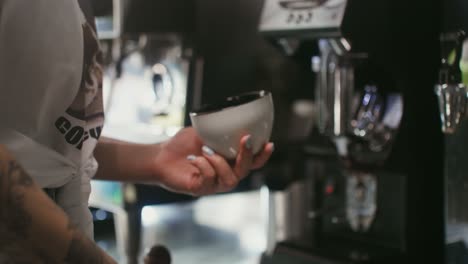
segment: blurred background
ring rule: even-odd
[[[468,214],[464,205],[468,186],[466,119],[468,59],[466,38],[468,4],[462,0],[399,1],[381,0],[251,0],[228,1],[202,0],[91,0],[106,65],[104,91],[106,122],[103,135],[137,143],[155,143],[168,139],[183,127],[190,125],[189,112],[204,105],[218,102],[227,97],[249,91],[266,90],[273,94],[275,121],[271,140],[275,143],[275,152],[267,166],[250,174],[233,192],[199,198],[173,193],[157,187],[94,181],[90,204],[95,220],[95,237],[99,245],[122,263],[142,263],[142,256],[155,244],[163,244],[170,250],[175,263],[420,263],[430,260],[439,263],[467,263]]]

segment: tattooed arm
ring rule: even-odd
[[[77,229],[71,225],[67,216],[34,182],[24,171],[4,147],[0,146],[0,263],[87,263],[117,263]]]

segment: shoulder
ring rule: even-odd
[[[0,58],[0,79],[2,96],[0,98],[0,112],[5,113],[3,123],[12,125],[28,134],[30,129],[36,129],[38,120],[46,122],[48,118],[55,118],[51,115],[67,108],[73,100],[80,83],[82,70],[83,52],[82,14],[76,0],[0,0]],[[17,106],[27,106],[28,111],[19,111]],[[55,99],[46,98],[43,94],[55,94]]]

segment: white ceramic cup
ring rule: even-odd
[[[251,135],[251,140],[253,153],[256,154],[261,151],[265,144],[269,142],[271,135],[274,118],[274,107],[271,93],[264,90],[246,93],[226,98],[223,102],[215,105],[207,105],[196,111],[190,113],[192,125],[196,130],[206,146],[210,148],[227,159],[234,159],[237,155],[239,151],[240,143],[241,138],[245,135]]]

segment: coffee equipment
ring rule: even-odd
[[[296,48],[303,43],[312,43],[310,51],[316,52],[315,66],[320,66],[318,40],[322,39],[329,43],[344,40],[350,44],[350,54],[367,54],[353,62],[352,67],[355,76],[353,106],[350,119],[364,121],[349,125],[349,131],[338,137],[316,131],[298,134],[305,141],[284,151],[277,140],[275,154],[291,163],[276,171],[276,158],[268,164],[274,168],[266,171],[279,183],[267,190],[269,221],[277,223],[269,225],[270,235],[269,246],[264,258],[265,263],[345,263],[386,260],[395,263],[406,263],[401,258],[413,263],[442,262],[443,237],[442,140],[437,102],[433,89],[437,74],[439,46],[438,33],[440,13],[438,0],[419,2],[354,0],[292,1],[261,1],[272,7],[270,16],[273,26],[261,30],[263,37],[283,47],[285,56],[294,56]],[[220,92],[220,81],[223,85],[222,93],[234,94],[235,89],[248,89],[253,78],[241,78],[232,71],[254,68],[241,59],[235,68],[233,62],[240,54],[252,57],[255,50],[245,36],[257,30],[226,30],[227,26],[246,24],[254,20],[255,0],[246,0],[238,13],[231,11],[239,2],[211,1],[216,8],[201,8],[201,16],[207,19],[200,27],[208,45],[204,48],[214,54],[191,65],[205,65],[206,89],[201,97],[196,88],[189,92],[188,98],[210,97],[214,100],[214,91]],[[396,94],[394,107],[404,110],[400,122],[390,130],[391,143],[370,147],[372,138],[388,139],[385,133],[375,133],[390,128],[380,125],[394,119],[380,110],[392,92]],[[301,114],[299,120],[318,117],[316,99],[312,97],[294,106]],[[210,17],[209,12],[218,14],[217,9],[228,9],[224,14],[236,13],[237,16]],[[226,36],[235,36],[243,41],[233,42],[231,37],[222,43],[218,37],[221,32]],[[197,76],[204,69],[190,66],[190,72]],[[359,220],[354,232],[350,219],[357,215]],[[281,80],[275,75],[275,82],[261,82],[268,88]],[[189,79],[189,86],[197,86],[199,78]],[[346,198],[348,186],[356,196]],[[286,87],[293,94],[298,83]],[[163,1],[136,1],[142,4],[159,3]],[[221,55],[229,58],[229,63],[216,57]],[[232,78],[216,79],[222,73]],[[311,91],[319,87],[310,85],[305,88]],[[284,120],[284,114],[280,111],[278,121]],[[150,15],[156,9],[144,8]],[[366,173],[377,162],[376,170]],[[151,26],[146,18],[142,26]],[[255,72],[255,75],[265,75],[269,72]],[[345,155],[362,162],[343,158]],[[351,173],[347,163],[351,163],[353,169]],[[252,16],[244,20],[246,12]],[[206,29],[216,27],[215,32]],[[232,46],[238,48],[232,53]],[[199,1],[202,5],[209,1]],[[378,160],[369,162],[372,157]],[[305,58],[309,62],[312,56]]]
[[[388,36],[400,29],[400,23],[393,18],[399,15],[406,19],[407,12],[394,13],[396,4],[386,1],[346,1],[266,0],[259,28],[264,37],[281,43],[308,42],[315,42],[318,48],[315,56],[311,58],[311,67],[316,79],[314,103],[316,130],[291,151],[295,156],[292,181],[281,187],[270,187],[266,199],[269,210],[269,242],[262,263],[373,263],[404,263],[428,258],[419,253],[439,243],[436,251],[431,251],[431,257],[439,258],[442,251],[442,240],[438,233],[424,242],[417,242],[423,233],[432,234],[441,230],[440,218],[442,214],[442,208],[431,211],[420,205],[423,201],[434,201],[434,206],[440,202],[441,190],[434,192],[432,199],[427,191],[437,188],[436,184],[425,186],[426,190],[416,189],[423,173],[419,161],[426,156],[417,145],[419,133],[425,131],[436,138],[437,123],[434,118],[429,122],[415,119],[421,113],[414,104],[421,99],[430,103],[425,114],[435,114],[436,100],[431,91],[416,94],[416,87],[409,87],[413,77],[422,75],[407,76],[404,71],[418,73],[405,58],[415,46],[397,46],[398,41]],[[428,174],[440,178],[440,161],[427,166],[435,169]],[[433,232],[414,223],[425,221],[437,224]],[[284,49],[285,57],[292,53],[289,49]],[[418,130],[413,124],[422,124]],[[423,36],[433,41],[427,34]]]
[[[467,115],[466,111],[468,78],[467,77],[468,70],[467,66],[468,58],[468,42],[466,35],[468,28],[468,21],[465,14],[468,10],[467,1],[450,0],[444,2],[443,9],[442,28],[439,38],[440,43],[438,72],[435,92],[439,101],[439,109],[441,130],[444,134],[444,186],[445,190],[444,203],[445,210],[444,215],[444,236],[446,250],[445,263],[456,264],[468,263],[467,237],[468,239],[467,226],[468,216],[465,204],[467,200],[467,157],[466,153],[467,145]]]
[[[439,79],[439,83],[436,84],[435,91],[439,99],[441,126],[442,130],[445,134],[446,153],[445,164],[445,187],[447,192],[445,202],[446,209],[445,222],[445,238],[447,251],[446,258],[446,263],[468,263],[468,252],[466,248],[466,242],[468,237],[467,228],[468,213],[463,203],[467,200],[465,187],[467,182],[466,173],[466,156],[464,152],[466,148],[466,124],[467,120],[466,109],[467,101],[466,74],[466,50],[468,43],[465,38],[465,33],[461,30],[455,31],[443,32],[440,39],[441,43],[441,61]]]
[[[440,38],[442,51],[441,52],[441,63],[439,75],[439,82],[435,87],[435,91],[439,99],[439,106],[441,114],[442,132],[450,134],[455,132],[461,121],[467,117],[468,93],[468,88],[462,83],[462,73],[460,67],[460,62],[462,54],[464,41],[466,36],[465,31],[460,31],[456,32],[442,33]]]
[[[338,137],[344,136],[349,130],[352,107],[351,103],[353,98],[354,88],[354,66],[352,60],[353,55],[350,54],[351,45],[345,38],[340,39],[323,39],[319,40],[320,57],[315,57],[312,63],[319,63],[320,67],[313,67],[318,76],[317,98],[318,110],[318,127],[321,133],[331,136]],[[335,109],[335,102],[341,109]]]

